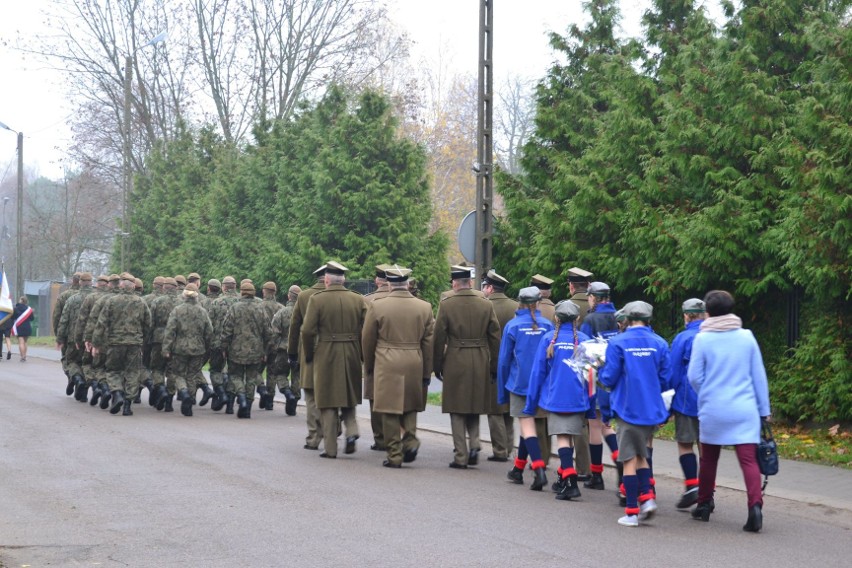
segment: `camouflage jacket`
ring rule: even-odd
[[[152,334],[150,339],[150,343],[162,343],[167,323],[171,312],[180,303],[180,298],[176,291],[167,291],[153,302],[151,309],[152,321],[151,326]]]
[[[144,301],[132,291],[125,291],[112,296],[104,304],[98,317],[92,340],[94,346],[101,349],[109,345],[136,345],[141,346],[151,327],[151,313]]]
[[[213,328],[206,311],[199,303],[196,298],[185,298],[170,313],[164,333],[162,343],[162,352],[178,355],[193,356],[207,354],[210,348],[213,336]]]
[[[59,320],[58,326],[55,331],[57,343],[65,344],[74,343],[75,341],[74,335],[75,327],[79,312],[85,298],[89,296],[93,290],[91,286],[84,286],[76,293],[68,298],[63,307],[62,311],[62,315]]]
[[[73,286],[59,294],[54,307],[52,317],[52,323],[54,334],[58,337],[58,331],[61,320],[61,316],[65,305],[70,298],[72,296],[79,292],[80,286]]]
[[[290,324],[295,305],[295,301],[290,301],[273,316],[270,327],[270,349],[275,350],[287,351],[289,340],[289,332]]]
[[[208,312],[213,328],[213,342],[211,348],[217,350],[220,346],[220,339],[225,317],[230,306],[238,300],[240,296],[230,293],[221,295],[211,302]]]
[[[224,321],[220,338],[220,348],[227,353],[228,359],[241,364],[256,364],[261,362],[265,356],[269,333],[269,326],[264,313],[259,304],[252,298],[243,297],[229,307]]]
[[[83,338],[84,342],[93,342],[93,337],[96,325],[98,321],[100,313],[107,302],[119,293],[119,288],[106,288],[104,293],[95,295],[96,299],[85,321],[85,328],[83,334]]]

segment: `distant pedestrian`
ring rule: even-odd
[[[18,302],[15,306],[12,318],[13,322],[12,327],[12,335],[18,336],[18,343],[21,362],[26,362],[27,350],[27,342],[32,333],[32,322],[34,318],[34,312],[32,308],[28,306],[28,301],[26,296],[21,296]]]

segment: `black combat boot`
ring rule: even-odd
[[[92,406],[96,406],[102,394],[99,387],[98,383],[93,380],[89,386],[92,390],[91,398],[89,404]]]
[[[530,486],[530,489],[536,491],[541,491],[543,487],[545,487],[547,483],[547,479],[544,467],[540,467],[533,470],[534,475],[534,479]]]
[[[249,418],[248,411],[248,402],[245,393],[241,393],[236,395],[237,400],[239,408],[238,407],[237,417],[242,419],[243,418]]]
[[[235,395],[233,394],[226,394],[227,398],[226,403],[226,414],[234,414],[234,407]]]
[[[75,399],[80,402],[84,403],[88,401],[88,389],[87,385],[85,381],[81,375],[74,375],[73,378],[75,382]]]
[[[70,376],[68,376],[68,380],[66,388],[66,395],[69,396],[73,395],[75,393],[75,389],[76,385],[75,380]]]
[[[257,392],[260,396],[259,408],[263,409],[267,409],[267,405],[269,404],[271,396],[269,392],[267,387],[262,385],[257,388]]]
[[[283,393],[286,399],[285,407],[285,411],[286,415],[291,416],[295,416],[297,407],[298,397],[297,398],[289,387],[285,387],[284,391]]]
[[[174,412],[173,403],[173,395],[166,393],[161,400],[164,400],[164,409],[163,407],[164,412]]]
[[[203,393],[203,397],[199,403],[199,406],[205,406],[212,397],[216,396],[213,390],[208,384],[204,384],[200,387]]]
[[[110,414],[117,414],[121,409],[125,401],[125,397],[123,391],[117,390],[112,392],[112,400],[110,410]]]
[[[149,406],[155,407],[156,405],[159,394],[158,393],[159,385],[154,385],[152,379],[146,379],[145,385],[148,389],[148,400]]]
[[[574,475],[570,475],[564,480],[564,484],[560,492],[556,494],[556,499],[561,500],[569,500],[581,497],[577,476],[575,473]]]
[[[178,398],[181,402],[181,413],[185,416],[189,417],[193,416],[192,407],[194,405],[195,401],[194,397],[190,396],[186,389],[180,389]]]
[[[140,404],[141,402],[141,389],[140,389],[137,391],[137,395],[134,397],[133,402],[135,404]]]
[[[514,468],[507,473],[507,478],[511,481],[516,484],[523,484],[523,469],[516,467],[512,467]]]
[[[245,414],[245,418],[250,419],[251,417],[251,412],[254,401],[254,399],[250,399],[252,400],[248,400],[248,402]]]
[[[583,484],[585,488],[589,489],[600,490],[604,490],[605,488],[604,481],[601,473],[592,473],[590,478]]]
[[[106,383],[100,383],[99,387],[101,394],[99,407],[102,409],[107,409],[110,405],[110,392],[108,387]]]
[[[155,398],[155,408],[159,411],[164,410],[167,396],[170,400],[172,398],[168,393],[165,384],[161,384],[157,386]]]
[[[228,398],[223,386],[220,385],[215,387],[214,391],[215,393],[213,400],[211,403],[211,409],[214,411],[218,411],[222,409],[225,405]]]
[[[131,416],[133,415],[133,411],[131,409],[132,401],[128,399],[124,401],[122,416]]]

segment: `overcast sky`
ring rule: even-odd
[[[0,28],[0,121],[24,134],[24,158],[26,167],[48,177],[62,177],[62,158],[69,143],[70,133],[65,123],[73,107],[66,100],[60,73],[36,64],[8,47],[19,33],[24,39],[45,33],[42,14],[50,5],[50,0],[28,0],[24,2],[4,0]],[[547,31],[565,32],[570,24],[586,22],[579,0],[496,0],[494,11],[494,53],[495,87],[504,75],[519,75],[535,78],[543,76],[554,57],[547,43]],[[477,71],[479,0],[388,0],[391,17],[415,41],[414,60],[442,61],[451,68],[476,75]],[[0,183],[16,172],[16,136],[11,132],[0,130]],[[641,33],[639,19],[651,0],[622,0],[623,36],[637,36]]]

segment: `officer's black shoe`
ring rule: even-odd
[[[319,454],[319,457],[324,458],[332,459],[336,459],[337,456],[335,455],[330,455],[326,452],[323,452]]]
[[[386,451],[386,447],[382,444],[378,443],[375,443],[370,446],[370,450],[377,451],[382,451],[382,452]]]
[[[534,475],[534,479],[530,486],[530,489],[536,491],[541,491],[543,487],[545,487],[547,483],[547,479],[544,467],[540,467],[533,470]]]
[[[388,460],[384,460],[383,463],[383,467],[390,468],[397,468],[397,469],[401,468],[401,464],[391,462]]]
[[[68,380],[66,388],[66,394],[67,396],[71,396],[75,391],[75,387],[76,385],[74,380],[72,377],[68,377]]]
[[[102,394],[98,384],[95,382],[93,382],[89,385],[92,390],[91,398],[89,404],[92,406],[96,406]]]
[[[411,463],[415,461],[418,453],[418,449],[416,448],[414,449],[406,450],[403,455],[403,463]]]
[[[514,468],[507,473],[507,478],[511,481],[516,484],[523,484],[523,470],[516,467],[512,467]]]
[[[125,397],[123,391],[115,390],[112,394],[112,400],[110,410],[110,414],[117,414],[121,409],[125,401]]]
[[[353,436],[348,436],[346,439],[346,444],[344,452],[346,454],[352,454],[356,452],[356,442],[359,438],[358,434]]]
[[[454,461],[449,463],[449,467],[455,469],[466,469],[469,467],[466,465],[462,464],[458,464],[458,463]]]
[[[123,406],[123,410],[122,415],[125,416],[131,416],[133,415],[133,411],[131,409],[132,400],[125,400]]]
[[[588,489],[601,490],[605,489],[604,481],[601,473],[592,473],[590,479],[583,484],[584,487]]]
[[[205,406],[209,400],[215,396],[213,389],[209,385],[205,384],[201,386],[201,390],[203,391],[203,395],[201,401],[199,402],[199,406]]]
[[[579,488],[578,480],[576,475],[570,475],[567,479],[563,480],[564,484],[560,492],[556,494],[556,499],[561,500],[569,500],[579,498],[581,495]]]
[[[237,400],[239,408],[238,407],[237,416],[239,418],[248,418],[247,412],[248,410],[248,404],[247,399],[245,394],[241,393],[237,395]]]
[[[181,402],[181,414],[189,417],[193,415],[192,411],[192,407],[195,401],[193,397],[191,397],[186,389],[181,389],[178,394],[178,398]]]
[[[221,386],[216,386],[214,390],[215,394],[212,402],[211,403],[211,409],[214,411],[218,411],[222,409],[225,405],[227,401],[227,395],[224,390],[224,387],[220,385]]]
[[[161,401],[164,401],[164,409],[163,407],[164,412],[174,412],[173,403],[173,395],[166,393],[162,398],[161,396]]]
[[[102,409],[107,409],[110,405],[110,398],[111,398],[109,390],[105,383],[101,383],[100,388],[101,394],[99,407]]]
[[[474,466],[478,465],[478,458],[479,450],[473,449],[469,451],[469,456],[468,465],[470,466]]]
[[[505,463],[509,461],[509,457],[502,457],[494,455],[492,455],[487,458],[488,461],[503,463]]]
[[[227,394],[226,407],[226,414],[234,414],[234,409],[235,395],[231,394]]]

